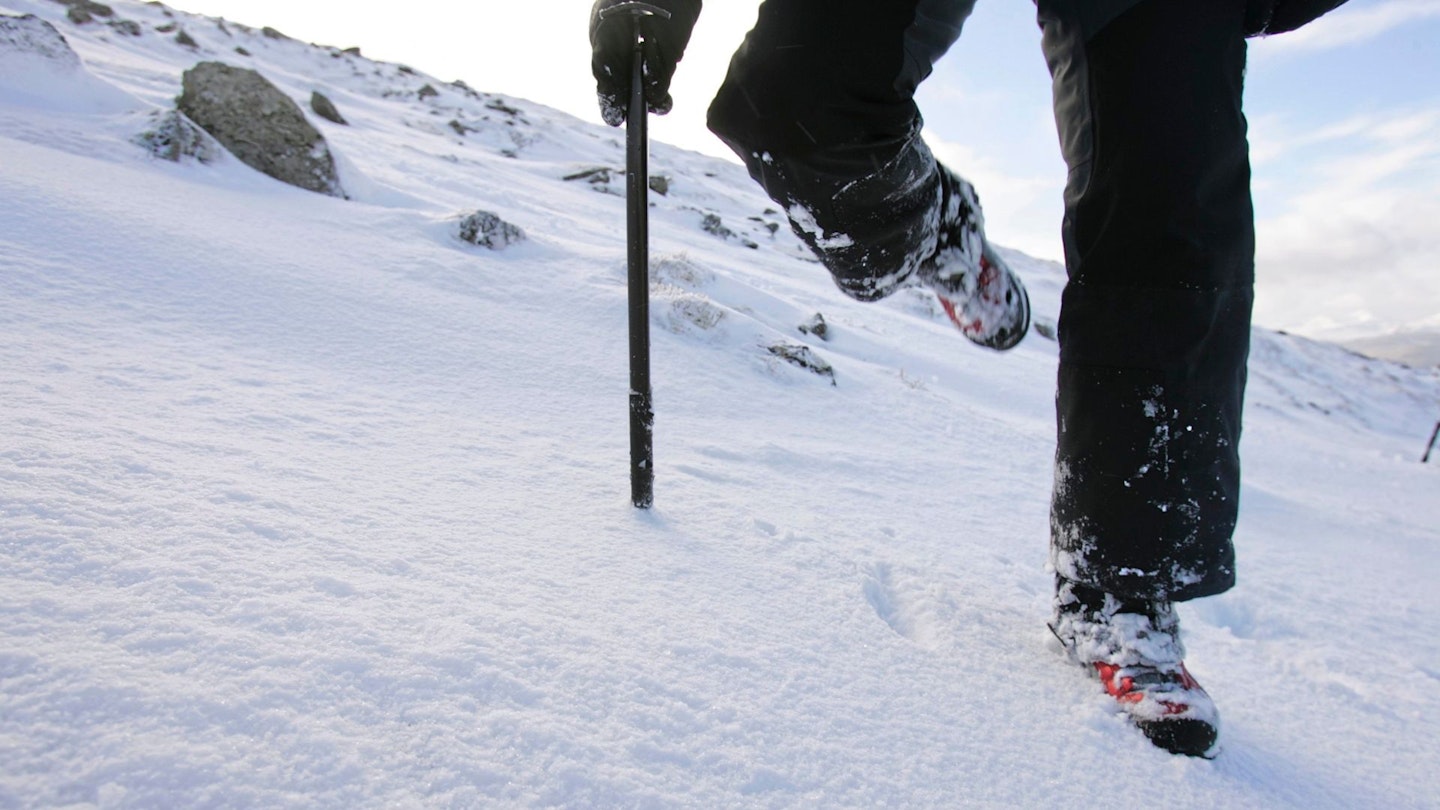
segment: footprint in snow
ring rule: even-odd
[[[866,599],[879,618],[897,634],[927,649],[937,649],[944,643],[948,635],[947,629],[956,610],[954,603],[939,585],[912,571],[898,570],[886,563],[878,563],[871,567],[865,578],[863,589]]]

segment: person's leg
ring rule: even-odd
[[[916,87],[957,36],[975,0],[904,0],[884,4],[854,0],[767,0],[760,8],[757,23],[733,58],[727,78],[709,110],[709,127],[734,150],[770,197],[786,209],[796,232],[822,260],[844,292],[863,301],[884,297],[909,281],[924,260],[938,251],[942,209],[948,205],[973,225],[978,259],[979,212],[969,185],[943,170],[920,138],[921,118],[912,98]]]
[[[1062,580],[1129,600],[1178,601],[1222,592],[1234,584],[1233,535],[1240,491],[1238,449],[1252,298],[1254,241],[1246,126],[1241,108],[1246,0],[1142,0],[1091,33],[1067,0],[1038,0],[1046,54],[1054,77],[1057,121],[1069,169],[1063,232],[1069,281],[1062,301],[1057,405],[1058,447],[1052,510],[1052,563]]]

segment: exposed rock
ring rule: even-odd
[[[195,49],[199,47],[198,42],[191,37],[184,29],[180,29],[174,38],[176,43],[184,47]]]
[[[72,71],[81,69],[81,61],[68,42],[53,25],[33,14],[19,16],[0,15],[0,55],[8,53],[31,55],[17,58],[33,58],[62,71]]]
[[[583,181],[589,184],[592,190],[614,196],[626,197],[625,179],[625,173],[623,169],[614,169],[606,167],[595,167],[582,170],[566,175],[562,179],[566,181]]]
[[[141,36],[142,32],[141,26],[137,22],[130,20],[117,19],[108,23],[111,28],[123,35],[137,37]]]
[[[523,112],[518,108],[505,104],[503,100],[495,98],[486,103],[486,108],[492,110],[505,114],[512,117],[519,117]]]
[[[350,47],[344,49],[341,53],[357,57],[362,56],[360,47]]]
[[[593,185],[607,185],[612,182],[612,170],[606,167],[596,167],[587,169],[564,176],[561,180],[568,181],[574,181],[583,180]]]
[[[114,15],[114,10],[110,7],[92,0],[55,0],[55,2],[68,6],[67,17],[70,21],[78,25],[92,22],[95,17],[110,17]]]
[[[276,29],[267,26],[262,28],[261,31],[262,35],[268,38],[278,40],[289,40],[290,38]]]
[[[819,376],[828,378],[832,385],[837,385],[834,371],[832,366],[817,355],[807,347],[793,344],[778,343],[767,347],[770,353]]]
[[[459,238],[466,242],[495,250],[499,250],[516,243],[524,241],[526,237],[520,228],[502,220],[495,214],[484,211],[477,211],[460,219],[458,234]]]
[[[561,178],[566,181],[576,181],[583,180],[597,187],[603,191],[610,191],[609,187],[612,182],[617,182],[615,175],[624,176],[625,172],[621,170],[604,167],[595,167],[570,174]],[[663,196],[669,194],[671,178],[664,175],[650,175],[647,180],[648,189]]]
[[[330,99],[317,91],[312,91],[310,102],[311,108],[317,115],[324,119],[340,125],[349,125]]]
[[[763,217],[752,216],[747,218],[757,223],[763,227],[773,236],[777,233],[780,227],[779,223],[765,220]]]
[[[438,90],[428,83],[423,85],[418,92],[418,98],[423,99],[437,97],[439,94]]]
[[[798,326],[798,330],[803,334],[810,334],[828,342],[828,326],[822,314],[817,312],[810,320],[805,323]]]
[[[114,112],[133,110],[144,105],[139,99],[90,73],[64,36],[49,22],[33,14],[14,16],[0,13],[0,87],[8,101],[18,105],[80,113]]]
[[[184,73],[182,94],[177,101],[179,109],[208,132],[244,163],[278,180],[310,191],[343,197],[332,155],[322,135],[307,120],[297,104],[257,72],[216,62],[202,62]]]
[[[726,240],[736,239],[747,248],[758,249],[758,244],[738,234],[724,224],[721,218],[713,212],[705,212],[700,225],[701,230]]]
[[[701,222],[701,230],[716,236],[728,239],[736,235],[733,231],[724,225],[722,220],[717,214],[711,213],[705,213]]]
[[[153,127],[135,138],[135,142],[144,147],[155,157],[174,162],[179,162],[187,158],[192,158],[202,163],[209,163],[219,155],[221,147],[209,134],[178,110],[152,113]]]

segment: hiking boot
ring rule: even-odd
[[[1011,349],[1022,340],[1030,326],[1030,307],[1027,293],[1020,280],[985,240],[983,234],[983,217],[973,186],[941,167],[942,191],[941,221],[936,253],[923,263],[918,274],[921,283],[935,292],[946,314],[966,338],[981,346],[1001,351]]]
[[[1137,728],[1155,745],[1172,753],[1203,757],[1211,756],[1218,734],[1219,715],[1211,698],[1186,669],[1176,614],[1171,603],[1127,600],[1060,580],[1055,600],[1055,614],[1051,629],[1073,660],[1099,679],[1104,690]]]

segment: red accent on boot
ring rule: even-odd
[[[980,271],[977,283],[976,295],[986,302],[996,303],[1000,300],[996,289],[998,285],[998,271],[983,255],[980,260]],[[943,309],[949,318],[964,335],[973,337],[984,332],[984,325],[979,319],[967,319],[944,294],[939,294],[937,297]]]
[[[1126,703],[1139,703],[1145,699],[1144,691],[1135,689],[1133,679],[1121,674],[1122,667],[1097,661],[1094,666],[1105,691],[1118,701]],[[1187,712],[1191,707],[1187,704],[1157,698],[1156,702],[1163,706],[1166,715],[1178,715]],[[1182,663],[1177,674],[1180,684],[1187,690],[1202,689]]]

